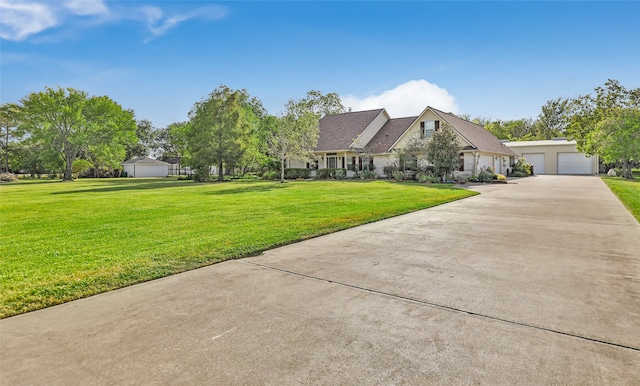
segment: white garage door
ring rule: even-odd
[[[522,156],[529,163],[534,166],[534,174],[545,174],[545,170],[544,153],[523,153]]]
[[[583,153],[558,153],[558,174],[593,174],[592,165],[592,158],[587,156]]]

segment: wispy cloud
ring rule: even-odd
[[[11,2],[7,0],[0,0],[0,11],[3,15],[0,19],[0,38],[8,40],[21,40],[57,25],[59,20],[56,15],[52,7],[45,3],[25,2]]]
[[[89,15],[97,15],[104,14],[108,13],[108,9],[102,0],[72,0],[64,2],[64,6],[71,12],[76,15],[84,16]]]
[[[56,27],[74,27],[87,28],[107,23],[114,24],[124,20],[135,21],[144,26],[151,36],[147,41],[162,35],[189,19],[218,20],[227,16],[228,12],[226,7],[212,5],[203,7],[175,12],[168,12],[156,5],[138,6],[133,3],[115,3],[109,6],[102,0],[82,0],[54,1],[48,2],[40,1],[0,0],[0,10],[2,14],[0,21],[1,38],[6,40],[21,41],[38,34],[42,35],[46,31]]]
[[[390,90],[386,90],[378,95],[372,95],[364,97],[357,97],[352,95],[348,95],[341,97],[342,101],[345,106],[353,108],[353,111],[385,108],[392,117],[399,117],[414,116],[420,114],[427,105],[448,112],[457,113],[459,109],[454,96],[450,94],[447,90],[425,80],[421,79],[419,80],[412,80],[402,84]]]

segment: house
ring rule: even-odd
[[[137,157],[121,163],[127,176],[140,178],[145,177],[166,177],[169,173],[169,163],[145,157],[139,158]]]
[[[598,156],[590,156],[577,150],[577,144],[575,140],[568,140],[565,138],[556,138],[552,140],[522,141],[505,142],[504,144],[511,149],[520,157],[525,158],[527,162],[533,165],[534,174],[566,174],[589,175],[598,174],[599,164]]]
[[[445,126],[451,127],[457,135],[461,146],[459,169],[455,174],[465,176],[477,173],[483,167],[490,168],[496,172],[506,174],[513,164],[517,155],[483,127],[462,119],[451,113],[446,113],[428,106],[420,115],[401,118],[391,118],[385,109],[351,112],[325,116],[319,121],[320,131],[318,143],[314,150],[315,162],[304,164],[292,160],[288,167],[327,168],[347,168],[347,176],[353,176],[356,171],[372,170],[380,176],[384,176],[384,167],[392,164],[398,160],[395,150],[403,149],[412,138],[419,138],[427,140],[436,132]]]

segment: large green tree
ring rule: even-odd
[[[22,106],[22,123],[25,130],[37,141],[43,146],[51,149],[60,154],[64,163],[64,180],[72,180],[72,164],[83,153],[87,153],[98,147],[114,149],[124,148],[130,142],[135,140],[135,131],[136,125],[132,111],[125,110],[118,104],[106,96],[89,96],[86,92],[70,88],[47,88],[42,92],[32,93],[21,100]]]
[[[144,119],[138,121],[136,127],[136,140],[128,145],[126,151],[126,159],[130,159],[136,157],[148,157],[156,148],[156,136],[158,131],[149,120]]]
[[[319,120],[321,113],[317,112],[307,104],[305,100],[296,101],[294,100],[289,100],[281,117],[271,117],[266,120],[268,127],[267,138],[268,153],[280,162],[281,182],[284,182],[284,172],[286,160],[291,159],[304,160],[311,159],[313,150],[317,145],[319,134]]]
[[[536,139],[543,140],[547,140],[566,135],[567,121],[568,100],[557,98],[559,99],[550,100],[543,106],[537,120],[534,125],[534,130]]]
[[[20,107],[14,103],[7,103],[0,106],[0,127],[2,131],[0,134],[0,142],[3,152],[0,158],[0,170],[11,171],[10,155],[16,150],[16,145],[24,134],[19,130],[20,122]]]
[[[307,92],[306,96],[296,101],[295,106],[291,106],[298,110],[296,113],[309,112],[314,114],[321,118],[327,115],[339,114],[344,112],[345,108],[341,101],[340,96],[336,93],[323,93],[322,91],[312,90]]]
[[[567,131],[570,137],[576,140],[578,149],[592,155],[599,154],[606,162],[619,163],[625,167],[624,176],[632,179],[631,164],[638,161],[638,156],[634,154],[635,143],[625,143],[635,137],[629,137],[630,131],[634,127],[635,111],[640,109],[640,88],[628,90],[616,80],[609,79],[604,85],[604,87],[595,87],[595,95],[586,95],[573,99],[569,103],[568,124]],[[620,150],[627,147],[625,151]]]
[[[599,122],[594,130],[588,133],[585,146],[590,152],[599,154],[605,163],[620,163],[623,171],[623,177],[629,179],[633,179],[632,166],[640,161],[640,109],[636,108],[618,109],[609,117]]]
[[[439,131],[435,132],[427,144],[426,155],[427,160],[433,164],[436,173],[444,181],[446,177],[455,171],[458,165],[461,148],[456,133],[446,125],[442,125]]]
[[[243,152],[243,145],[250,133],[250,109],[246,109],[247,94],[245,90],[233,90],[226,86],[219,86],[206,98],[195,104],[189,113],[190,121],[188,136],[187,140],[192,164],[198,171],[198,179],[208,179],[208,171],[211,165],[216,165],[218,170],[218,181],[224,181],[224,165],[233,165],[241,159]]]

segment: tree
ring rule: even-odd
[[[267,136],[267,145],[269,154],[278,159],[280,163],[281,175],[281,182],[284,182],[284,175],[285,163],[287,159],[298,159],[303,160],[311,158],[313,150],[317,144],[319,133],[319,113],[314,113],[314,110],[308,108],[304,101],[298,101],[290,100],[285,107],[285,111],[281,117],[270,117],[267,122],[269,130]]]
[[[136,157],[147,157],[156,147],[156,140],[157,130],[149,120],[144,119],[137,122],[136,128],[136,132],[135,132],[137,140],[129,144],[128,144],[125,157],[127,160]]]
[[[444,182],[446,180],[446,176],[452,173],[457,168],[459,160],[459,155],[461,148],[457,136],[453,130],[446,125],[441,125],[441,130],[434,133],[431,139],[427,144],[426,157],[434,166],[436,174],[441,177]]]
[[[640,88],[628,90],[617,81],[609,79],[604,86],[595,88],[596,96],[586,95],[570,100],[567,131],[570,137],[576,140],[578,149],[591,155],[600,154],[606,162],[612,162],[621,163],[626,170],[624,174],[627,178],[633,178],[630,169],[630,163],[637,159],[633,150],[635,143],[624,143],[634,138],[628,130],[634,127],[635,111],[640,109]]]
[[[249,134],[249,119],[247,115],[249,110],[244,108],[243,103],[246,99],[244,90],[233,90],[225,86],[219,86],[205,99],[195,104],[189,113],[190,121],[187,143],[192,158],[191,163],[198,171],[201,179],[207,178],[209,173],[202,173],[206,168],[207,172],[211,165],[217,165],[218,173],[218,181],[224,181],[223,168],[225,164],[232,165],[241,158],[243,150],[242,144]]]
[[[16,142],[20,140],[22,134],[19,128],[19,124],[20,120],[19,116],[20,112],[20,107],[14,103],[6,103],[0,107],[0,128],[2,132],[0,136],[0,143],[3,150],[3,154],[0,158],[0,171],[3,167],[8,173],[11,170],[10,155]]]
[[[181,165],[184,161],[188,161],[189,156],[188,149],[188,137],[190,128],[188,122],[176,122],[170,124],[165,128],[158,130],[156,137],[155,149],[158,153],[161,160],[172,163],[178,163],[178,171],[180,174]]]
[[[557,137],[564,136],[567,126],[567,120],[566,116],[569,101],[558,98],[559,99],[550,100],[546,102],[534,125],[535,137],[542,140],[548,140]]]
[[[346,110],[345,109],[338,94],[334,93],[323,94],[321,91],[313,90],[307,92],[306,98],[299,99],[292,108],[299,109],[295,114],[299,114],[303,111],[306,112],[310,112],[316,115],[320,119],[326,115],[330,115],[342,113]]]
[[[403,148],[395,150],[398,160],[398,166],[401,171],[408,170],[419,170],[419,161],[425,158],[427,151],[427,146],[425,140],[421,139],[417,136],[413,136]]]
[[[634,162],[640,161],[640,109],[627,108],[616,111],[612,116],[601,121],[597,124],[595,130],[587,134],[586,145],[584,146],[592,152],[600,155],[604,162],[609,163],[614,163],[621,162],[623,171],[623,177],[627,179],[633,179],[632,168]]]
[[[68,88],[64,89],[60,87],[54,89],[47,87],[44,92],[32,93],[21,100],[22,106],[23,125],[33,138],[41,143],[43,147],[49,148],[59,153],[64,162],[64,180],[72,180],[72,165],[82,152],[89,152],[91,147],[123,147],[127,142],[132,141],[135,135],[135,122],[132,111],[125,110],[118,104],[106,96],[99,96],[89,97],[86,92]]]

